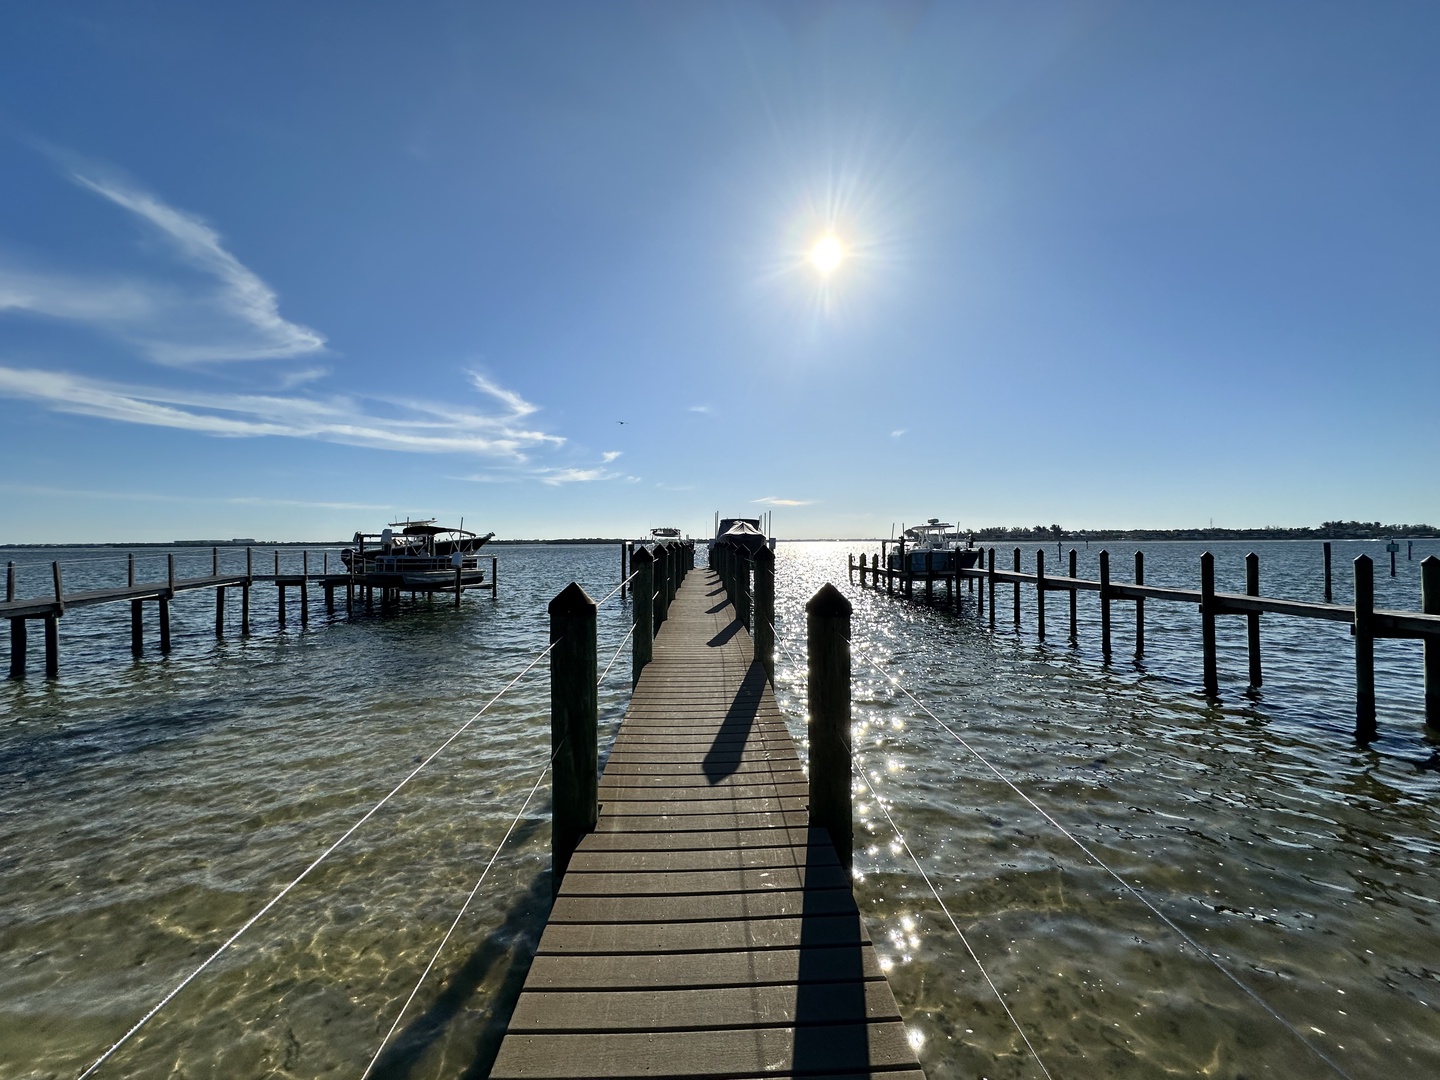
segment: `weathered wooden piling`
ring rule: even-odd
[[[774,603],[775,591],[775,556],[768,546],[762,546],[754,555],[754,629],[752,635],[756,660],[762,664],[768,680],[774,685],[775,617]]]
[[[988,553],[988,582],[989,604],[989,627],[994,631],[996,624],[996,549],[992,547]]]
[[[620,598],[622,602],[626,599],[629,574],[629,562],[627,558],[629,545],[623,540],[620,545]]]
[[[58,615],[48,615],[43,618],[44,627],[46,679],[59,679],[59,662]]]
[[[1200,556],[1201,588],[1200,610],[1202,630],[1203,674],[1203,690],[1208,697],[1214,698],[1219,696],[1215,616],[1216,612],[1215,597],[1214,555],[1207,551]]]
[[[1331,543],[1327,540],[1323,545],[1324,585],[1324,600],[1327,604],[1332,602],[1332,556]]]
[[[143,656],[143,601],[137,599],[130,601],[130,623],[132,656],[138,658]]]
[[[1078,600],[1078,591],[1072,586],[1069,592],[1069,639],[1073,643],[1078,642],[1078,622],[1077,618]],[[1078,554],[1076,548],[1071,548],[1069,552],[1068,570],[1071,580],[1078,578]]]
[[[168,655],[171,650],[170,599],[167,595],[162,595],[157,600],[160,641],[160,650],[162,655]]]
[[[1249,681],[1251,689],[1260,689],[1263,681],[1261,660],[1260,611],[1247,612],[1247,648],[1249,667]],[[1260,597],[1259,555],[1253,551],[1245,556],[1246,595]]]
[[[1358,742],[1367,743],[1376,736],[1376,711],[1374,669],[1374,605],[1373,562],[1367,555],[1360,555],[1354,561],[1354,624],[1356,675],[1356,721],[1355,736]]]
[[[215,634],[217,639],[223,639],[225,626],[225,615],[226,591],[224,586],[216,586],[215,591]]]
[[[28,628],[26,618],[11,618],[10,623],[10,656],[9,677],[13,679],[24,679],[26,672],[26,663],[28,644]]]
[[[1431,729],[1440,730],[1440,638],[1428,635],[1424,641],[1424,695],[1426,722]],[[1421,611],[1427,614],[1440,615],[1440,559],[1432,555],[1422,560],[1420,567],[1421,575]]]
[[[732,598],[736,611],[736,618],[745,628],[753,633],[751,600],[750,569],[750,560],[746,553],[736,550],[735,555],[735,571],[734,576],[735,588]]]
[[[1102,655],[1105,662],[1109,661],[1112,653],[1111,626],[1111,597],[1109,555],[1107,549],[1102,549],[1098,554],[1100,584],[1099,591],[1099,601],[1101,620]]]
[[[853,606],[833,585],[826,583],[806,605],[808,674],[807,693],[810,756],[808,781],[810,825],[827,829],[840,861],[849,870],[853,864],[850,623]]]
[[[1021,585],[1017,579],[1013,584],[1013,623],[1018,633],[1021,623]],[[1016,546],[1013,550],[1013,571],[1017,574],[1021,572],[1021,549]]]
[[[245,580],[241,587],[241,635],[247,638],[250,634],[250,592],[253,579],[253,569],[252,548],[246,547],[246,573]]]
[[[302,572],[300,580],[301,627],[308,625],[308,584],[309,580],[308,561],[308,551],[302,551]],[[414,596],[412,591],[412,601]]]
[[[551,655],[552,805],[552,892],[557,892],[576,846],[595,826],[598,816],[598,783],[597,604],[574,581],[549,603]]]
[[[650,663],[653,656],[654,624],[654,556],[644,545],[636,546],[631,556],[631,567],[634,575],[633,592],[632,677],[632,688],[638,681],[643,668]]]
[[[976,594],[976,618],[983,618],[985,611],[985,588],[982,580]],[[983,574],[985,567],[984,557],[985,555],[983,547],[979,552],[977,563],[979,571]],[[972,575],[969,579],[972,589],[975,584],[975,579]]]
[[[1145,643],[1145,600],[1143,596],[1137,596],[1135,600],[1135,656],[1137,660],[1143,658]],[[1135,584],[1144,585],[1144,552],[1136,551],[1134,559]],[[1072,593],[1072,604],[1074,599]]]
[[[1037,549],[1036,560],[1037,619],[1037,630],[1038,638],[1043,641],[1046,635],[1045,556],[1044,549]]]

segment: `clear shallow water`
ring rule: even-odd
[[[1439,773],[1416,769],[1437,746],[1424,734],[1417,644],[1377,642],[1381,740],[1364,751],[1352,745],[1352,648],[1344,626],[1265,617],[1266,689],[1246,697],[1243,620],[1221,619],[1221,706],[1199,698],[1198,616],[1185,605],[1148,604],[1145,667],[1129,661],[1130,608],[1117,604],[1114,665],[1101,665],[1094,597],[1082,597],[1079,647],[1068,645],[1064,597],[1050,598],[1048,645],[1034,641],[1032,594],[1017,637],[1002,587],[999,634],[963,617],[845,586],[845,543],[779,547],[779,700],[803,737],[802,602],[828,579],[852,596],[857,654],[874,659],[1353,1077],[1440,1074]],[[310,629],[276,633],[272,590],[254,589],[254,637],[215,642],[211,593],[184,594],[174,602],[175,652],[131,660],[125,607],[76,610],[62,620],[62,679],[0,686],[0,1077],[74,1076],[532,659],[548,640],[544,604],[572,578],[601,598],[619,577],[613,547],[502,548],[500,599],[469,597],[459,612],[443,602],[397,619],[328,620],[314,602]],[[854,702],[862,759],[881,799],[1053,1076],[1321,1076],[1331,1071],[1285,1028],[1181,940],[859,657]],[[121,1050],[100,1075],[359,1076],[539,773],[548,745],[548,687],[543,663]],[[859,793],[859,895],[930,1077],[1042,1075],[867,789]],[[407,1017],[381,1076],[484,1075],[499,1032],[496,1008],[521,982],[548,898],[548,803],[541,788]],[[1264,593],[1319,599],[1319,545],[1260,545]],[[1145,545],[1148,582],[1194,586],[1201,544]],[[1419,559],[1429,548],[1376,579],[1380,607],[1417,607]],[[613,728],[629,693],[628,646],[601,690],[603,724]],[[67,590],[123,580],[123,563],[66,563]],[[622,644],[629,610],[613,600],[601,609],[601,664]],[[1244,545],[1215,544],[1220,587],[1239,590]],[[52,552],[26,553],[20,594],[45,591]],[[1336,544],[1337,603],[1348,598],[1348,558],[1382,545]],[[1131,549],[1115,549],[1114,577],[1126,579]],[[1096,549],[1082,554],[1081,575],[1093,577]]]

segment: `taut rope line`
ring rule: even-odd
[[[553,642],[540,653],[517,675],[380,800],[316,858],[197,967],[169,992],[79,1076],[77,1080],[85,1080],[165,1006],[339,847],[490,708],[497,701],[553,650],[558,642]]]

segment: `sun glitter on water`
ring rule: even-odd
[[[810,251],[809,259],[822,275],[827,277],[839,266],[844,254],[840,241],[832,234],[827,234],[818,241]]]

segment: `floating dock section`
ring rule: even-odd
[[[850,878],[824,829],[809,827],[806,775],[749,637],[715,572],[697,568],[686,576],[669,608],[600,779],[598,823],[572,856],[491,1074],[495,1079],[530,1078],[889,1076],[923,1078],[853,895]]]

